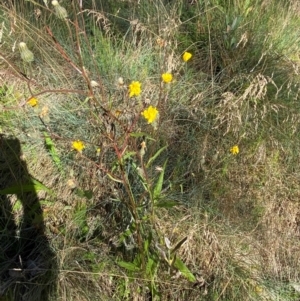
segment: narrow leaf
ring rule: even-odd
[[[139,267],[138,268],[135,264],[128,262],[120,261],[116,263],[121,267],[122,267],[130,271],[136,272],[140,270]]]
[[[232,23],[231,27],[233,31],[234,30],[235,30],[238,24],[238,18],[236,17]]]
[[[146,275],[148,276],[152,276],[153,272],[152,274],[154,263],[155,265],[155,261],[151,258],[149,256],[148,261],[146,267]]]
[[[182,274],[185,278],[186,278],[191,282],[195,282],[196,280],[195,276],[192,273],[184,263],[178,258],[177,257],[174,263],[174,267],[178,269]]]
[[[163,169],[160,173],[158,180],[154,188],[153,195],[154,200],[155,200],[160,196],[163,184],[164,177],[164,173],[167,161],[164,164]]]
[[[52,194],[52,191],[50,189],[40,182],[39,181],[32,178],[31,181],[34,185],[36,187],[36,191],[45,191]]]
[[[112,180],[116,182],[124,184],[123,183],[123,181],[113,177],[113,176],[108,173],[107,172],[108,177]]]
[[[152,234],[150,233],[148,238],[146,239],[144,243],[144,247],[145,253],[148,253],[150,244],[151,244],[152,238]]]
[[[61,172],[63,170],[62,167],[61,161],[56,150],[54,143],[51,138],[48,134],[49,133],[44,132],[45,142],[46,148],[49,152],[55,164]]]
[[[136,155],[136,152],[125,152],[125,153],[122,158],[124,160],[131,158],[135,155]]]
[[[4,189],[0,190],[0,195],[14,194],[18,194],[24,192],[36,192],[35,186],[31,183],[30,184],[26,184],[14,185]]]
[[[82,190],[78,188],[78,189],[75,190],[75,194],[79,196],[79,197],[86,198],[89,200],[93,197],[93,192],[90,190]]]
[[[173,249],[172,247],[171,254],[172,254],[176,252],[183,244],[187,239],[187,237],[184,238],[177,243]]]
[[[171,208],[179,204],[177,203],[179,202],[171,201],[159,201],[155,203],[155,206],[161,208]]]
[[[32,192],[45,191],[51,194],[52,194],[52,191],[44,185],[38,181],[33,179],[30,182],[26,184],[17,184],[7,188],[0,190],[0,195],[15,194],[19,194],[25,192]]]
[[[150,140],[156,141],[154,140],[156,139],[150,138],[152,137],[148,134],[144,132],[133,132],[129,134],[131,135],[130,136],[137,138],[144,137]]]
[[[149,168],[153,161],[168,147],[166,146],[163,147],[157,151],[154,155],[154,156],[151,157],[148,161],[146,165],[146,168]]]

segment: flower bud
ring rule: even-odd
[[[55,12],[58,18],[63,19],[67,18],[68,16],[68,14],[65,8],[61,6],[60,5],[57,0],[54,0],[51,2],[54,7]]]
[[[22,42],[20,43],[19,44],[19,49],[21,56],[21,57],[23,61],[28,63],[34,61],[34,55],[27,47],[26,43]]]

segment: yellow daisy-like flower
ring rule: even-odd
[[[168,83],[170,83],[173,79],[173,77],[171,73],[164,73],[163,72],[162,77],[163,82]]]
[[[234,146],[230,148],[230,152],[234,155],[237,155],[239,153],[239,149],[238,145],[234,145]]]
[[[138,81],[132,81],[130,85],[129,86],[129,97],[138,96],[140,95],[141,91],[141,83]]]
[[[80,153],[82,153],[82,151],[85,147],[85,146],[83,142],[79,140],[76,140],[72,142],[72,148]]]
[[[192,54],[188,52],[184,52],[183,56],[182,57],[183,61],[186,62],[191,59],[192,55]]]
[[[38,105],[38,99],[33,97],[31,98],[26,102],[32,107],[34,107]]]
[[[154,107],[150,105],[150,106],[141,113],[143,116],[148,122],[148,124],[153,123],[157,117],[158,113],[159,113],[157,109],[155,108],[157,107]]]

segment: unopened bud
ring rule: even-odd
[[[58,18],[63,19],[67,18],[68,16],[67,10],[64,7],[60,6],[60,5],[57,0],[54,0],[51,2],[54,7],[55,12]]]
[[[20,43],[19,44],[19,49],[21,56],[21,57],[24,62],[29,62],[27,63],[34,61],[34,55],[27,47],[26,43],[22,42]]]
[[[122,86],[124,85],[124,81],[122,77],[119,77],[118,79],[118,83],[121,87]]]
[[[77,186],[76,181],[73,179],[69,179],[67,182],[68,187],[71,189],[75,189]]]
[[[146,149],[146,142],[144,141],[142,141],[140,145],[140,154],[141,158],[145,155]]]

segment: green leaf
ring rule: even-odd
[[[12,211],[17,211],[21,209],[22,207],[22,202],[19,200],[17,200],[14,205],[12,209],[14,210]]]
[[[248,13],[254,8],[251,6],[250,7],[251,1],[251,0],[246,0],[244,1],[243,12],[247,18]]]
[[[86,198],[89,200],[93,197],[93,192],[90,190],[82,190],[77,188],[75,191],[75,194],[79,196],[79,197]]]
[[[234,48],[232,47],[236,47],[235,46],[237,42],[236,38],[234,37],[231,38],[230,47]]]
[[[134,151],[130,152],[125,152],[125,153],[122,158],[124,160],[129,159],[127,158],[131,158],[136,155],[136,152],[132,152]]]
[[[17,184],[7,188],[0,190],[0,195],[14,194],[18,194],[26,192],[32,192],[45,191],[51,194],[52,194],[52,191],[40,182],[34,179],[32,179],[29,183],[25,184]]]
[[[45,191],[52,194],[53,192],[43,184],[37,180],[36,180],[32,178],[31,181],[34,185],[36,189],[36,191]]]
[[[163,184],[164,177],[164,173],[167,161],[164,164],[163,169],[160,173],[158,180],[154,188],[153,195],[154,200],[157,200],[161,193],[162,188]]]
[[[174,267],[178,269],[182,274],[185,278],[186,278],[191,282],[195,282],[196,280],[195,276],[192,273],[184,263],[178,258],[176,258],[176,259],[173,265],[174,265]]]
[[[171,201],[159,201],[155,203],[156,208],[157,207],[164,208],[171,208],[179,204],[177,203],[179,202]]]
[[[225,17],[226,21],[226,25],[229,25],[230,23],[230,18],[227,14]]]
[[[41,200],[40,203],[41,205],[48,206],[52,206],[56,203],[53,201]]]
[[[149,256],[146,266],[146,275],[148,276],[152,276],[153,272],[153,267],[155,267],[154,264],[155,266],[155,261],[151,258]]]
[[[148,237],[144,242],[144,247],[145,253],[148,253],[149,247],[151,243],[152,239],[152,233],[150,232]]]
[[[163,147],[157,151],[154,155],[154,156],[151,157],[148,161],[146,165],[146,168],[149,168],[150,166],[157,157],[168,147],[166,146]]]
[[[46,149],[48,150],[55,164],[59,170],[60,171],[62,172],[63,168],[62,169],[62,164],[55,147],[54,143],[51,138],[48,134],[49,133],[44,132],[45,142]]]
[[[124,268],[130,271],[137,272],[141,269],[134,264],[129,262],[120,261],[116,263],[119,265],[119,266]]]
[[[7,93],[8,88],[7,87],[5,84],[4,86],[0,86],[0,97],[4,97]]]
[[[231,27],[232,30],[238,29],[237,28],[239,25],[241,19],[238,17],[236,17],[233,21]]]
[[[133,132],[129,134],[131,135],[129,136],[137,138],[144,137],[150,140],[155,141],[155,139],[151,138],[152,137],[148,134],[144,132]]]
[[[132,222],[128,228],[120,235],[120,242],[122,242],[127,238],[125,237],[130,237],[136,230],[136,223],[134,222]]]
[[[86,260],[93,261],[93,263],[96,259],[96,257],[95,253],[92,252],[88,252],[83,255],[83,259]]]

